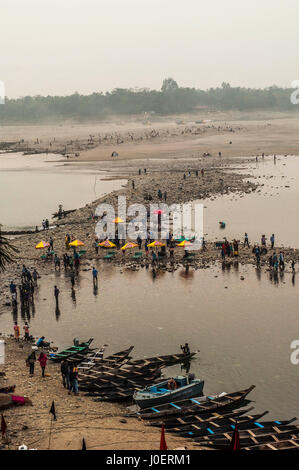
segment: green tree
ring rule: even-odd
[[[171,91],[178,90],[178,88],[179,88],[177,83],[174,79],[170,78],[166,78],[165,80],[164,78],[161,89],[162,92],[166,92]]]

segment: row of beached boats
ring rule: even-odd
[[[188,363],[196,353],[166,355],[134,360],[131,355],[134,346],[104,358],[104,348],[93,351],[90,347],[92,339],[85,343],[75,346],[52,356],[53,361],[67,360],[77,365],[79,372],[79,389],[98,401],[120,401],[135,400],[135,406],[127,408],[125,416],[142,420],[146,426],[160,427],[164,425],[166,431],[193,441],[198,448],[210,448],[220,450],[229,450],[236,425],[238,430],[240,447],[245,450],[299,450],[299,425],[294,424],[296,418],[285,420],[262,420],[269,412],[252,413],[253,407],[246,408],[250,402],[248,396],[255,386],[243,390],[215,395],[203,396],[204,382],[191,374],[161,380],[162,369],[173,364]]]

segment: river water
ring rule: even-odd
[[[31,334],[44,335],[61,348],[70,345],[74,336],[84,340],[94,336],[96,345],[109,344],[108,354],[135,344],[134,357],[140,357],[179,352],[179,345],[188,340],[192,350],[200,349],[199,357],[192,362],[191,371],[205,380],[205,392],[209,394],[240,389],[254,384],[258,387],[252,394],[258,410],[269,410],[274,418],[290,418],[298,412],[299,401],[298,386],[298,375],[299,365],[292,365],[290,359],[292,340],[299,339],[298,286],[290,273],[276,281],[270,279],[268,272],[258,275],[253,267],[232,267],[230,271],[222,271],[219,267],[191,272],[187,277],[183,269],[174,273],[161,273],[153,280],[151,269],[136,271],[121,270],[111,265],[104,267],[99,261],[98,268],[100,273],[99,288],[97,292],[93,291],[91,271],[89,265],[83,266],[72,297],[70,281],[63,273],[51,274],[41,283],[36,297],[35,312],[30,316]],[[1,331],[13,332],[13,313],[6,310],[1,317]],[[53,288],[55,284],[61,289],[59,311],[55,307]],[[173,367],[168,373],[180,372],[179,367]],[[18,312],[21,325],[24,320]]]
[[[273,280],[268,272],[259,272],[252,266],[235,265],[229,270],[222,270],[220,266],[185,273],[183,268],[173,273],[161,272],[153,279],[151,268],[131,271],[98,261],[99,279],[99,288],[96,293],[92,288],[91,264],[84,260],[73,295],[71,290],[69,278],[63,272],[49,275],[41,280],[36,297],[35,310],[28,318],[33,336],[44,335],[62,349],[71,344],[74,337],[79,337],[82,341],[94,336],[96,345],[109,344],[107,354],[135,345],[134,358],[179,352],[179,346],[187,341],[193,350],[200,349],[200,355],[192,362],[191,371],[205,380],[205,393],[209,394],[242,389],[254,384],[256,388],[249,397],[256,401],[254,405],[258,411],[270,410],[270,417],[278,419],[291,418],[297,414],[299,405],[298,382],[299,365],[291,364],[291,342],[299,338],[298,292],[299,280],[290,273],[287,266],[284,276]],[[279,157],[275,166],[272,160],[258,163],[239,165],[237,171],[244,171],[259,177],[264,186],[261,192],[240,197],[231,195],[204,202],[205,208],[204,231],[210,239],[226,237],[242,237],[246,230],[250,238],[258,240],[264,232],[268,237],[274,232],[279,242],[298,247],[299,222],[297,212],[297,204],[299,193],[299,160],[295,157]],[[0,307],[1,332],[13,332],[13,315],[9,308]],[[61,290],[59,312],[55,308],[53,290],[55,284]],[[217,225],[221,219],[227,223],[226,229],[222,232]],[[180,367],[176,366],[165,372],[169,374],[180,372]],[[18,319],[22,327],[25,320],[18,311]]]
[[[78,164],[74,165],[66,165],[65,160],[56,155],[37,155],[25,156],[20,153],[16,154],[12,153],[8,154],[2,153],[0,157],[0,222],[4,229],[12,230],[16,228],[32,228],[41,225],[41,221],[46,218],[51,219],[52,214],[58,210],[58,205],[62,204],[64,209],[75,209],[93,201],[107,193],[121,188],[126,180],[118,180],[106,181],[102,179],[109,175],[97,169],[92,165],[89,169]]]

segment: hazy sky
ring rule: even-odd
[[[70,94],[76,91],[86,94],[95,91],[106,91],[118,87],[139,87],[160,88],[163,78],[171,76],[182,86],[192,86],[203,89],[219,85],[225,80],[236,86],[262,87],[274,84],[288,86],[294,80],[299,79],[299,0],[105,0],[0,0],[1,65],[0,78],[5,84],[7,97],[41,94]]]

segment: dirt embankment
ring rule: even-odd
[[[21,406],[8,409],[3,411],[7,426],[7,440],[0,442],[0,449],[16,449],[20,445],[24,444],[30,448],[45,450],[49,449],[49,437],[51,416],[49,412],[53,399],[56,407],[57,421],[52,423],[50,449],[75,450],[81,450],[83,436],[86,442],[87,449],[98,450],[134,449],[155,450],[159,449],[160,437],[160,429],[145,426],[141,420],[122,417],[126,409],[124,405],[94,402],[90,397],[82,395],[77,396],[69,395],[66,389],[64,389],[61,381],[60,366],[49,361],[46,370],[49,376],[42,379],[39,364],[35,365],[35,375],[30,377],[25,361],[29,353],[31,346],[21,340],[18,344],[13,338],[5,338],[0,335],[0,339],[4,339],[6,344],[5,350],[6,354],[5,365],[0,367],[0,371],[6,373],[6,383],[15,384],[16,388],[15,394],[27,396],[32,400],[32,406]],[[194,448],[192,443],[182,438],[167,434],[166,436],[169,449],[186,446],[190,449]]]

